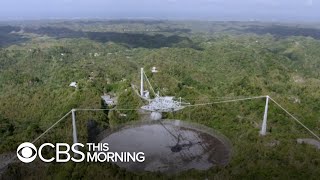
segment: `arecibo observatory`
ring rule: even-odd
[[[0,4],[0,180],[39,179],[114,179],[147,180],[152,179],[171,180],[180,179],[194,180],[273,179],[308,180],[319,179],[320,173],[320,2],[315,0],[154,0],[105,0],[2,0]]]

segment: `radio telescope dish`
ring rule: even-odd
[[[116,164],[121,167],[133,172],[142,172],[146,171],[153,172],[160,172],[172,174],[192,169],[205,170],[215,166],[224,166],[228,164],[231,156],[231,146],[228,140],[222,135],[207,127],[197,124],[188,123],[178,120],[162,120],[158,121],[146,121],[127,125],[111,132],[107,132],[104,137],[100,142],[103,143],[109,143],[111,152],[145,152],[145,162],[133,163],[125,163],[117,162]]]

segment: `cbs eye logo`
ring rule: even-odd
[[[17,156],[19,159],[20,160],[25,163],[29,163],[35,160],[37,155],[37,149],[32,143],[26,142],[21,144],[20,144],[18,148],[17,149]]]

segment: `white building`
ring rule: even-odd
[[[71,82],[69,86],[72,87],[77,88],[78,87],[77,82]]]
[[[157,73],[159,71],[155,68],[157,67],[152,67],[152,71],[151,69],[152,73]]]
[[[106,94],[102,96],[101,97],[105,103],[107,105],[111,105],[109,106],[116,105],[117,101],[116,97],[113,97],[113,98],[109,95]]]

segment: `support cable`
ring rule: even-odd
[[[298,123],[302,126],[308,131],[315,137],[320,141],[320,137],[317,135],[307,127],[300,121],[294,116],[284,108],[278,103],[270,97],[269,97],[272,101],[284,111]]]
[[[155,95],[157,95],[154,90],[148,78],[145,73],[146,72],[143,72],[144,76],[145,76],[148,83],[150,87],[150,88]]]
[[[208,103],[198,104],[190,105],[186,105],[186,107],[201,106],[203,106],[215,104],[226,103],[233,102],[242,101],[255,99],[266,98],[266,96],[259,96],[255,97],[251,97],[238,99],[231,100],[227,100],[214,102]]]
[[[117,111],[115,110],[122,111],[126,111],[124,110],[128,111],[132,111],[139,110],[141,109],[116,109],[112,108],[114,109],[73,109],[76,111],[106,111],[104,110],[113,111]]]
[[[43,136],[55,126],[69,115],[72,111],[73,110],[70,111],[62,117],[62,118],[57,121],[45,131],[35,139],[31,142],[32,144],[36,142],[38,140]]]
[[[49,131],[64,119],[73,111],[71,110],[60,119],[57,121],[45,131],[31,142],[33,144],[37,141]],[[14,161],[17,157],[16,153],[15,155],[6,162],[5,161],[5,165],[1,167],[0,166],[0,170],[5,167],[9,164],[13,162],[13,159]]]
[[[217,97],[203,97],[203,98],[213,100],[231,100],[237,98],[237,99],[244,98],[249,98],[253,96],[219,96],[221,97],[215,96]],[[197,98],[181,98],[184,100],[197,100],[201,99],[201,97]]]

